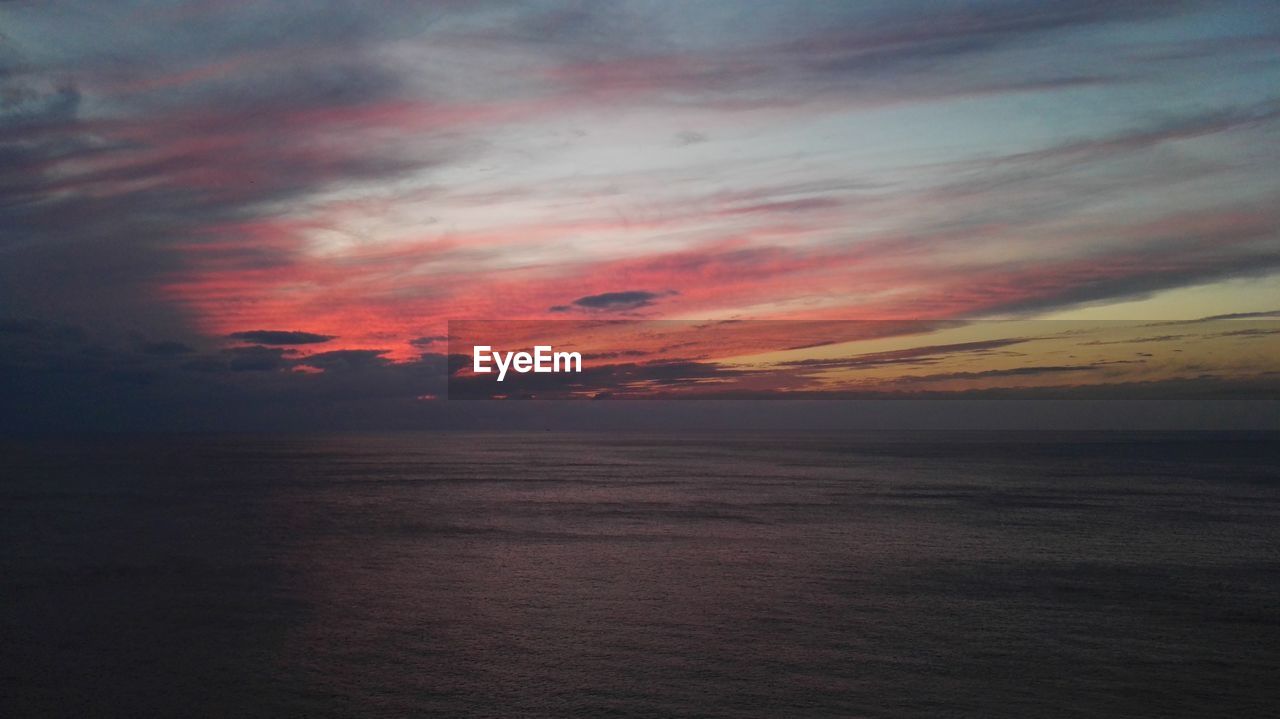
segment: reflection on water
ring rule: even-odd
[[[0,485],[0,531],[3,535],[0,671],[5,715],[611,716],[1079,716],[1264,715],[1278,697],[1273,681],[1280,669],[1280,446],[1263,438],[1191,435],[984,436],[652,436],[455,434],[326,437],[138,439],[6,445]]]

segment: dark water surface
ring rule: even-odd
[[[567,435],[546,433],[244,438],[211,437],[5,443],[0,464],[0,716],[884,717],[1280,716],[1280,445],[1273,436],[1159,435]]]

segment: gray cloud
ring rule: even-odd
[[[676,134],[675,141],[678,146],[685,146],[703,143],[709,140],[708,136],[703,133],[695,131],[683,131]]]
[[[614,111],[673,104],[734,109],[804,105],[858,107],[982,94],[1076,88],[1097,89],[1160,72],[1159,67],[1118,67],[1111,56],[1059,46],[1020,66],[1009,58],[1050,45],[1066,33],[1194,11],[1201,2],[993,2],[946,6],[894,3],[871,15],[851,4],[697,8],[595,5],[471,7],[325,1],[304,14],[288,3],[196,4],[147,10],[148,30],[123,26],[130,14],[89,12],[72,3],[56,8],[56,33],[46,3],[6,5],[5,47],[0,48],[0,306],[29,318],[0,321],[0,363],[6,408],[2,426],[128,426],[183,417],[189,422],[305,424],[337,407],[415,417],[414,397],[442,392],[443,357],[425,353],[419,362],[392,363],[382,349],[344,350],[307,356],[284,348],[324,342],[329,335],[260,329],[232,335],[251,347],[210,350],[190,305],[168,301],[160,291],[186,280],[196,247],[201,261],[226,271],[286,269],[295,262],[301,245],[291,238],[258,239],[243,229],[287,211],[305,213],[313,197],[420,174],[471,156],[470,123],[450,119],[491,100],[514,100],[533,111],[595,103]],[[1116,188],[1156,188],[1225,170],[1173,151],[1181,140],[1271,128],[1278,115],[1274,99],[1153,120],[1109,136],[1085,137],[1036,151],[951,165],[942,174],[957,181],[910,200],[926,215],[893,246],[902,255],[945,246],[957,226],[1026,228],[1117,197]],[[975,307],[1024,312],[1129,296],[1231,277],[1257,276],[1277,269],[1274,214],[1261,213],[1256,223],[1227,233],[1171,231],[1153,239],[1119,237],[1123,248],[1090,249],[1079,266],[973,268]],[[743,191],[728,183],[708,204],[727,216],[797,220],[897,191],[896,179],[808,182],[780,174],[777,187]],[[395,64],[387,51],[407,37],[459,53],[443,80]],[[653,305],[664,293],[628,290],[578,298],[551,311],[628,311]],[[631,380],[674,383],[716,375],[714,368],[672,365],[629,368]],[[722,251],[726,276],[771,272],[768,247]],[[1082,173],[1121,156],[1141,159],[1123,173],[1084,178]],[[695,252],[670,261],[674,270],[696,272],[709,256]],[[1215,180],[1214,188],[1263,187],[1250,174]],[[861,358],[872,363],[932,362],[928,355]],[[1215,64],[1233,45],[1192,48]],[[527,74],[494,71],[516,56]],[[687,145],[706,138],[690,130],[672,138]],[[1266,32],[1275,14],[1258,13],[1258,32]],[[429,336],[411,344],[430,348],[445,338]]]
[[[957,355],[969,353],[985,353],[1030,341],[1035,338],[1009,338],[925,346],[832,359],[816,359],[796,360],[779,363],[780,367],[815,370],[842,369],[856,369],[905,364],[910,365],[935,364]]]
[[[449,336],[443,335],[438,335],[436,336],[425,336],[412,339],[409,343],[416,347],[427,347],[447,342]]]
[[[654,301],[664,296],[675,294],[674,291],[658,292],[632,290],[626,291],[609,292],[581,297],[572,301],[573,306],[589,310],[604,310],[621,311],[638,309],[652,305]],[[566,311],[570,308],[561,304],[549,309],[554,312]]]
[[[582,45],[581,27],[607,32],[611,24],[607,13],[579,15],[563,37],[566,47],[559,48],[573,70],[564,83],[580,95],[638,95],[659,102],[730,107],[802,104],[834,96],[870,104],[963,95],[1029,91],[1120,82],[1115,66],[1089,54],[1059,56],[1056,63],[1021,68],[1017,75],[1002,70],[1003,62],[972,62],[1008,56],[1062,33],[1130,21],[1158,19],[1192,10],[1198,3],[1096,2],[1089,0],[1064,0],[1052,3],[1008,2],[969,3],[959,6],[901,3],[879,13],[858,12],[856,7],[780,6],[769,20],[771,30],[790,39],[753,36],[750,32],[739,33],[740,41],[723,43],[711,51],[680,47],[678,41],[667,55],[635,46],[635,32],[606,45]],[[648,24],[648,37],[676,34],[659,20]],[[707,23],[725,20],[708,16]]]
[[[547,374],[509,374],[504,382],[498,384],[492,376],[458,375],[457,371],[470,366],[470,356],[461,355],[451,358],[454,371],[448,382],[450,399],[485,399],[500,396],[525,399],[579,397],[592,396],[607,393],[614,398],[634,395],[644,397],[655,391],[695,387],[707,381],[746,377],[756,371],[731,368],[711,362],[681,360],[585,365],[582,372],[570,376]]]
[[[181,342],[171,341],[159,341],[157,342],[146,342],[142,344],[140,348],[143,353],[149,355],[167,357],[187,355],[195,352],[196,350],[190,346]]]
[[[1280,318],[1280,310],[1232,313],[1209,316],[1201,319],[1200,321],[1222,320],[1251,319]]]
[[[894,384],[924,383],[955,380],[971,380],[1016,377],[1033,377],[1063,373],[1090,372],[1101,369],[1102,365],[1111,363],[1100,363],[1087,365],[1055,365],[1033,366],[975,371],[950,372],[927,375],[914,375],[895,378]]]
[[[272,371],[282,369],[287,365],[286,360],[287,350],[257,345],[252,346],[231,348],[224,351],[229,357],[228,368],[234,372],[259,371]]]
[[[308,355],[297,363],[325,370],[343,371],[358,370],[373,367],[380,367],[389,364],[389,360],[383,357],[389,351],[378,349],[351,349],[347,350],[338,350]]]
[[[298,345],[322,343],[335,339],[335,336],[299,331],[255,330],[231,333],[228,338],[269,345]]]
[[[433,165],[458,153],[456,143],[426,150],[419,139],[386,136],[378,143],[353,142],[355,126],[347,118],[406,95],[402,77],[365,52],[366,46],[407,31],[414,23],[388,22],[351,4],[339,13],[298,15],[284,6],[240,9],[219,22],[179,23],[143,36],[148,43],[132,48],[113,47],[110,33],[77,24],[81,16],[68,12],[62,42],[42,51],[68,52],[61,69],[14,52],[0,56],[0,253],[0,306],[41,308],[40,314],[121,329],[142,326],[159,335],[189,332],[180,308],[154,300],[153,287],[183,273],[187,256],[176,249],[222,239],[217,230],[275,213],[277,203],[301,198],[335,185],[388,178]],[[216,250],[224,267],[265,267],[287,263],[287,249],[240,242]],[[285,44],[304,46],[315,62],[272,60]],[[245,15],[288,17],[291,33],[281,34]]]

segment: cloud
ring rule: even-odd
[[[62,323],[31,319],[12,319],[0,319],[0,335],[8,335],[14,337],[35,339],[58,342],[81,342],[88,336],[83,328]]]
[[[1090,365],[1056,365],[1034,366],[975,371],[953,372],[928,375],[911,375],[893,378],[893,384],[922,383],[956,380],[974,380],[1016,377],[1033,377],[1063,373],[1095,371],[1101,369],[1103,364],[1111,364],[1110,362]]]
[[[324,343],[337,338],[334,336],[298,331],[253,330],[228,334],[228,338],[261,344],[274,345],[298,345]]]
[[[193,354],[196,350],[190,346],[180,342],[174,341],[159,341],[157,342],[146,342],[141,345],[141,351],[145,354],[156,356],[169,357]]]
[[[836,209],[842,207],[845,203],[837,199],[831,198],[806,198],[794,200],[781,201],[731,207],[722,211],[725,215],[794,213]]]
[[[938,345],[933,345],[859,355],[841,358],[793,360],[777,363],[781,367],[808,369],[859,369],[902,364],[914,365],[938,363],[957,355],[969,353],[982,353],[1028,342],[1035,338],[1008,338],[1006,339],[986,340]]]
[[[287,366],[286,357],[288,350],[258,345],[230,348],[223,351],[229,357],[228,368],[234,372],[262,372],[278,370]]]
[[[433,336],[425,336],[412,339],[408,343],[416,347],[427,347],[446,342],[449,339],[447,335],[437,335]]]
[[[741,38],[687,43],[677,26],[722,12],[710,7],[623,21],[614,13],[578,8],[515,10],[498,26],[482,13],[391,8],[375,14],[342,4],[331,14],[291,22],[295,32],[283,37],[260,31],[288,13],[272,7],[204,11],[229,20],[197,34],[179,22],[171,29],[183,42],[149,34],[142,49],[110,53],[113,63],[85,63],[67,84],[26,76],[23,110],[9,115],[12,193],[21,203],[0,211],[13,225],[14,273],[0,285],[15,307],[42,293],[29,279],[67,266],[84,281],[56,297],[55,312],[87,322],[114,306],[153,325],[158,336],[176,335],[197,322],[204,331],[310,320],[307,312],[323,306],[330,315],[314,330],[354,343],[351,317],[389,316],[395,308],[436,321],[479,305],[481,316],[507,312],[628,310],[625,301],[606,308],[563,302],[549,289],[562,279],[630,269],[629,286],[680,286],[682,312],[795,300],[858,286],[883,293],[921,277],[916,266],[874,277],[853,267],[947,242],[945,232],[907,230],[914,237],[867,248],[854,212],[895,182],[801,177],[764,189],[737,182],[701,183],[706,197],[684,195],[646,230],[642,217],[615,224],[637,227],[634,237],[679,237],[683,246],[634,255],[632,262],[554,257],[553,243],[594,228],[497,227],[480,234],[459,229],[453,242],[481,261],[421,275],[433,243],[401,246],[375,262],[367,249],[316,252],[314,233],[345,233],[340,215],[360,206],[370,188],[429,181],[431,169],[465,165],[494,146],[485,131],[517,120],[544,120],[586,105],[606,104],[627,115],[672,101],[716,108],[725,102],[777,104],[831,97],[880,101],[1012,88],[1061,87],[1098,74],[1088,67],[1042,73],[1052,62],[1007,67],[987,59],[1036,44],[1071,46],[1059,32],[1179,14],[1187,7],[1108,6],[1076,0],[1043,8],[1003,2],[939,11],[924,25],[911,9],[877,13],[796,7],[762,13]],[[1101,138],[1053,146],[1048,157],[1021,152],[1023,167],[1095,158],[1124,149],[1150,147],[1156,138],[1186,139],[1269,121],[1266,103],[1151,124],[1120,140]],[[412,50],[412,28],[430,29],[433,52],[501,63],[513,53],[522,59],[520,83],[505,85],[499,72],[470,72],[466,83],[417,72],[385,49]],[[431,187],[445,208],[461,190],[497,202],[542,192],[543,184],[489,181],[465,188]],[[707,251],[707,226],[719,223],[716,234],[744,239],[733,251]],[[486,238],[532,237],[515,252],[477,248]],[[582,83],[628,93],[624,103],[578,91]],[[524,252],[538,255],[496,274],[487,266]],[[407,331],[388,320],[369,332],[399,333],[402,345],[413,346]],[[604,174],[591,182],[625,187],[632,177]],[[720,167],[679,168],[682,183]],[[88,51],[107,41],[74,26]],[[696,141],[701,133],[674,126],[666,135]],[[510,141],[525,151],[533,145],[514,128]],[[818,240],[843,243],[842,251],[820,250]],[[375,306],[378,297],[395,297],[400,307]],[[524,269],[544,282],[516,282]],[[380,195],[369,206],[396,206]],[[1020,164],[1015,151],[999,167]],[[981,200],[988,208],[1018,205]],[[673,263],[702,257],[703,265]],[[129,248],[109,256],[102,247]],[[611,235],[598,246],[619,245]]]
[[[269,257],[277,267],[289,263],[293,247],[268,248],[249,242],[237,249],[221,228],[277,215],[280,205],[335,188],[392,179],[457,156],[459,144],[424,141],[428,129],[453,127],[477,117],[465,107],[420,102],[407,91],[403,74],[370,56],[368,50],[413,24],[350,8],[306,18],[293,17],[284,7],[226,9],[219,21],[181,22],[163,12],[152,19],[154,30],[121,47],[118,33],[93,29],[74,12],[60,28],[62,42],[23,42],[23,17],[15,17],[13,48],[30,48],[35,57],[21,57],[15,49],[0,60],[0,253],[0,306],[28,307],[47,301],[45,311],[85,324],[108,322],[119,329],[144,325],[157,335],[187,331],[191,308],[156,296],[156,290],[198,266],[250,264]],[[292,31],[283,35],[263,29],[286,20]],[[143,88],[120,88],[124,80],[145,84]],[[172,71],[192,80],[158,78]],[[58,277],[54,293],[45,285]]]
[[[572,305],[589,310],[597,310],[620,311],[633,310],[652,305],[654,301],[664,296],[677,294],[673,291],[658,293],[646,291],[633,290],[609,292],[581,297],[572,301]],[[551,308],[551,311],[560,312],[569,309],[562,304]]]
[[[1210,316],[1202,318],[1198,321],[1226,320],[1247,319],[1280,318],[1280,310],[1272,310],[1268,311],[1244,312],[1230,313]]]
[[[1247,337],[1254,338],[1280,334],[1280,328],[1266,329],[1253,328],[1247,329],[1236,330],[1218,333],[1210,336],[1219,337]]]
[[[664,53],[631,49],[626,41],[616,42],[617,52],[569,53],[567,61],[549,71],[549,77],[573,95],[686,106],[745,109],[840,101],[868,105],[1003,93],[1059,89],[1120,82],[1112,66],[1091,62],[1089,56],[1056,56],[1057,63],[1022,68],[1022,74],[1003,71],[1030,44],[1052,44],[1061,34],[1128,21],[1154,20],[1188,11],[1193,3],[1170,3],[1157,7],[1142,2],[1098,3],[1087,0],[1068,0],[1052,3],[996,2],[924,9],[905,2],[895,11],[874,13],[828,12],[805,6],[778,6],[787,18],[770,18],[785,37],[718,43],[713,50],[677,46]]]
[[[454,399],[523,398],[598,398],[602,392],[613,398],[648,398],[673,391],[684,391],[706,384],[751,376],[757,371],[728,367],[711,362],[684,360],[585,365],[582,372],[570,375],[509,373],[503,383],[497,383],[492,375],[474,375],[461,372],[470,368],[470,356],[460,355],[451,359],[454,370],[449,379],[449,398]]]
[[[621,350],[619,351],[613,351],[593,353],[589,352],[582,355],[584,360],[588,361],[643,357],[651,354],[651,352],[639,350]]]
[[[377,349],[351,349],[347,350],[338,350],[309,355],[301,359],[296,363],[324,370],[347,371],[383,366],[390,362],[384,357],[389,350]]]
[[[1056,310],[1278,271],[1275,144],[1267,142],[1280,117],[1269,50],[1276,18],[1249,5],[1073,0],[1045,4],[999,0],[921,9],[920,4],[785,3],[599,7],[577,3],[505,7],[337,2],[301,16],[290,3],[197,3],[150,11],[143,31],[129,11],[106,17],[73,0],[54,16],[41,4],[20,4],[7,15],[0,75],[0,307],[27,318],[0,323],[0,339],[23,370],[84,380],[39,385],[50,393],[95,395],[94,380],[120,404],[199,394],[183,381],[267,407],[277,398],[389,396],[394,389],[432,395],[424,349],[441,347],[446,319],[462,317],[587,316],[641,311],[649,317],[950,318]],[[940,362],[943,354],[863,357],[873,365]],[[1221,290],[1213,305],[1231,309],[1232,290]],[[228,337],[252,346],[222,351]]]
[[[445,375],[442,355],[424,354],[415,361],[399,363],[369,361],[379,351],[301,356],[297,349],[256,345],[209,350],[176,342],[141,343],[129,335],[113,335],[96,328],[71,334],[35,332],[0,333],[0,394],[6,401],[0,405],[0,432],[129,431],[300,429],[333,427],[440,426],[442,413],[419,409],[417,396],[443,395]],[[295,371],[309,360],[325,366],[323,373]],[[46,325],[25,320],[17,326],[27,330]],[[177,353],[179,344],[193,351]]]
[[[678,146],[686,146],[708,142],[709,138],[707,135],[701,132],[687,130],[676,133],[675,137],[675,141]]]

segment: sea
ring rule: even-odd
[[[643,434],[529,432],[331,435],[157,435],[0,441],[0,717],[1280,717],[1280,437],[1273,434],[1169,433],[873,433]]]

